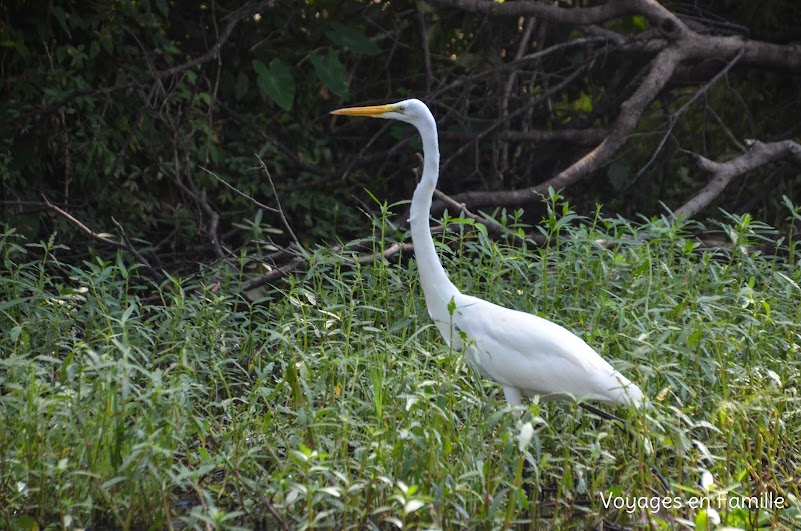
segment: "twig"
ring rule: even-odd
[[[60,129],[59,131],[63,148],[64,180],[64,205],[69,207],[70,195],[70,185],[72,177],[71,166],[72,168],[72,159],[69,144],[68,128],[65,114],[63,109],[59,109],[58,114]],[[46,42],[43,45],[49,62],[51,72],[55,74],[55,68],[49,47]]]
[[[425,66],[426,93],[430,93],[433,83],[432,63],[428,40],[428,32],[425,19],[425,14],[421,9],[418,13],[418,18],[420,25],[421,41]]]
[[[562,142],[585,146],[590,145],[597,145],[608,134],[608,130],[600,128],[589,128],[585,129],[560,129],[551,131],[534,129],[525,131],[505,131],[500,134],[501,139],[516,142],[529,142],[539,144]],[[440,134],[440,138],[448,140],[468,141],[474,138],[474,133],[454,131],[444,131]]]
[[[42,195],[43,200],[47,208],[55,212],[69,221],[83,232],[92,238],[98,241],[117,249],[126,249],[125,245],[119,242],[107,238],[93,231],[80,221],[59,207],[49,201],[43,193]]]
[[[204,171],[216,179],[220,183],[222,184],[230,190],[242,197],[248,200],[260,208],[275,213],[279,213],[278,209],[265,205],[246,193],[240,190],[227,182],[208,169],[200,165],[200,169]]]
[[[266,273],[258,278],[249,281],[242,285],[242,291],[246,292],[263,286],[269,284],[294,272],[303,269],[304,264],[308,265],[308,260],[302,257],[292,260],[291,262]]]
[[[242,291],[249,291],[274,282],[292,273],[304,270],[309,264],[308,257],[301,256],[296,258],[284,265],[276,268],[264,274],[257,278],[247,282],[242,287]],[[352,259],[340,255],[334,259],[328,259],[330,263],[343,261],[363,265],[371,263],[375,261],[380,257],[384,259],[389,259],[398,254],[410,255],[413,251],[413,245],[409,243],[396,243],[390,245],[385,249],[377,253],[368,253],[357,256]]]
[[[214,85],[211,94],[208,112],[208,128],[211,132],[214,128],[214,113],[216,109],[218,100],[218,92],[222,75],[222,62],[221,55],[217,53],[216,60],[217,65]],[[205,163],[208,163],[210,155],[212,140],[212,135],[206,135]],[[215,9],[212,9],[211,16],[212,23],[215,35],[219,38],[219,28]]]
[[[288,222],[283,211],[275,186],[270,173],[266,165],[258,154],[256,156],[259,161],[264,172],[268,179],[271,188],[273,192],[278,209],[278,213],[288,233],[299,249],[303,249],[299,241]]]
[[[111,247],[115,249],[125,250],[131,253],[150,273],[155,278],[162,278],[162,276],[149,262],[133,245],[127,237],[127,234],[122,226],[116,219],[112,217],[112,221],[121,233],[125,243],[121,243],[110,239],[93,231],[87,226],[76,218],[58,206],[50,202],[46,196],[42,194],[44,205],[50,210],[56,213],[77,227],[84,233],[93,239]]]
[[[726,66],[696,92],[688,101],[668,117],[668,127],[659,143],[649,159],[646,163],[634,176],[635,182],[650,167],[662,150],[673,129],[678,121],[678,118],[702,95],[706,94],[709,89],[722,77],[728,73],[739,61],[743,57],[744,49],[742,49],[725,65]]]
[[[208,231],[213,250],[218,259],[222,259],[226,256],[221,246],[218,232],[219,230],[219,221],[220,217],[218,212],[212,208],[208,200],[206,190],[201,190],[200,192],[196,197],[201,207],[211,219]]]
[[[664,48],[653,62],[649,72],[632,96],[621,104],[621,111],[606,137],[599,145],[554,177],[536,186],[523,189],[493,192],[467,192],[455,195],[454,199],[475,207],[498,205],[520,205],[535,201],[547,193],[548,188],[562,189],[576,182],[605,164],[627,140],[629,135],[635,128],[644,110],[670,78],[675,69],[687,52],[680,50],[675,47]],[[590,66],[592,58],[569,76],[534,100],[531,104],[537,104],[545,100],[572,81]],[[478,139],[488,132],[485,130],[478,134]],[[457,153],[464,150],[463,146]],[[446,163],[454,158],[450,157]],[[510,118],[516,114],[512,113]]]
[[[607,44],[611,41],[605,37],[583,37],[552,45],[547,48],[524,56],[520,58],[507,63],[503,63],[494,68],[489,69],[467,76],[462,76],[450,83],[436,90],[430,97],[433,99],[444,93],[459,87],[467,83],[471,83],[491,75],[496,75],[500,72],[517,69],[525,63],[541,59],[560,51],[579,46],[595,44]]]
[[[378,256],[382,256],[384,259],[388,259],[399,254],[411,254],[413,251],[413,245],[409,243],[400,243],[396,242],[387,247],[384,251],[379,254],[371,254],[360,256],[354,261],[362,265],[369,264],[375,261]]]
[[[500,103],[500,120],[504,123],[503,132],[508,132],[510,127],[510,120],[508,120],[509,108],[509,102],[518,77],[518,70],[516,69],[511,71],[506,81]],[[537,21],[536,17],[531,17],[527,20],[524,32],[520,39],[514,59],[519,61],[525,52]],[[509,167],[509,143],[502,143],[498,173],[498,178],[502,183],[503,177]]]
[[[147,268],[154,277],[161,279],[162,275],[155,269],[154,269],[141,253],[135,248],[129,239],[125,230],[121,224],[112,216],[111,219],[114,224],[120,232],[125,244],[126,249],[141,263]]]
[[[365,143],[357,154],[350,158],[344,169],[338,172],[343,180],[349,174],[357,162],[366,162],[374,158],[386,158],[409,143],[411,137],[408,137],[398,142],[386,152],[369,156],[364,155],[370,148],[375,141],[381,136],[383,132],[389,130],[391,123],[383,124],[373,137]]]
[[[322,176],[325,181],[332,180],[338,178],[339,174],[325,169],[318,165],[313,165],[305,163],[294,151],[275,138],[267,134],[264,129],[242,114],[238,113],[223,101],[219,101],[218,105],[237,122],[259,136],[266,142],[277,148],[286,156],[293,161],[296,167],[302,170],[313,174]]]
[[[713,108],[708,106],[707,110],[712,116],[732,143],[742,152],[747,151],[747,147],[736,138],[731,130],[725,125],[723,121],[715,111]]]
[[[635,128],[645,110],[669,80],[685,55],[682,51],[675,47],[667,47],[654,60],[650,70],[642,82],[631,96],[621,104],[620,113],[611,128],[609,134],[599,145],[577,161],[554,177],[536,187],[537,192],[542,193],[552,186],[556,190],[567,187],[600,168],[624,145],[631,133]]]
[[[300,249],[294,244],[291,244],[285,248],[281,248],[263,257],[259,258],[259,261],[265,263],[270,262],[272,267],[278,267],[276,262],[286,257],[298,257]]]
[[[280,527],[282,531],[288,531],[289,529],[286,524],[272,504],[272,500],[274,493],[268,501],[264,495],[260,493],[263,502],[277,523]]]
[[[546,90],[536,98],[533,99],[523,106],[508,114],[506,118],[510,120],[524,113],[531,107],[533,107],[545,101],[571,83],[588,69],[594,59],[594,56],[582,65],[578,67],[569,75],[565,77],[562,81]],[[498,120],[488,127],[476,134],[472,142],[467,143],[462,146],[452,155],[441,164],[441,168],[444,169],[467,149],[480,141],[485,137],[503,125],[502,121]]]
[[[465,205],[456,201],[439,190],[434,190],[434,196],[440,201],[462,213],[467,217],[483,224],[491,235],[496,238],[502,236],[512,239],[518,245],[523,247],[526,243],[526,239],[492,219],[487,217],[480,217],[469,211]]]
[[[174,129],[174,136],[173,151],[175,171],[175,182],[181,190],[195,201],[202,211],[206,213],[210,218],[208,233],[212,248],[218,260],[225,258],[226,254],[223,250],[218,232],[220,215],[211,207],[205,190],[198,190],[189,172],[190,165],[188,160],[186,165],[187,171],[186,178],[187,182],[185,184],[181,177],[182,174],[178,149],[180,142],[177,129]],[[185,156],[188,158],[188,151]]]

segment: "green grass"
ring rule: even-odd
[[[220,269],[201,277],[147,286],[128,262],[95,260],[76,267],[59,262],[57,244],[26,244],[9,228],[2,237],[3,272],[0,281],[0,525],[5,528],[302,528],[592,528],[603,519],[627,526],[712,528],[705,512],[686,507],[653,513],[605,507],[603,498],[666,495],[651,469],[652,464],[671,482],[674,496],[684,499],[703,493],[698,481],[706,468],[715,478],[708,495],[757,496],[764,492],[785,497],[787,508],[720,510],[723,524],[746,529],[799,527],[801,412],[798,382],[801,376],[801,246],[785,240],[781,259],[748,250],[772,232],[748,217],[731,217],[718,227],[733,249],[702,249],[689,234],[701,225],[654,220],[580,219],[556,201],[540,227],[551,246],[525,250],[497,246],[467,220],[447,220],[453,230],[439,238],[451,278],[465,292],[551,319],[576,332],[643,389],[655,406],[645,414],[616,407],[614,413],[629,418],[636,436],[569,403],[531,404],[524,412],[511,411],[497,386],[480,378],[440,340],[425,310],[414,264],[383,261],[360,267],[350,255],[319,251],[311,256],[312,267],[253,303],[237,294],[243,272]],[[379,246],[405,237],[389,225],[387,208],[373,226]],[[515,231],[520,213],[501,218]]]

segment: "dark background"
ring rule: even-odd
[[[508,205],[491,193],[535,187],[576,162],[606,138],[622,107],[650,70],[655,55],[649,43],[665,41],[655,20],[633,13],[596,24],[572,24],[541,17],[500,16],[464,11],[458,1],[420,2],[197,2],[161,0],[92,2],[55,0],[46,3],[12,0],[0,5],[2,96],[0,112],[0,220],[34,242],[51,236],[71,248],[75,260],[105,247],[97,235],[121,243],[125,237],[156,265],[170,269],[212,260],[254,239],[284,245],[290,240],[278,213],[260,208],[223,185],[211,173],[274,209],[277,195],[288,222],[302,243],[332,243],[364,235],[377,200],[390,202],[410,198],[420,144],[410,126],[378,120],[333,118],[327,112],[341,106],[391,102],[414,96],[426,101],[439,120],[443,166],[439,189],[451,195],[469,191],[486,194],[480,209],[495,214]],[[801,77],[799,71],[767,62],[729,65],[725,56],[683,63],[649,105],[624,143],[603,165],[563,191],[566,198],[583,214],[602,204],[604,215],[659,216],[682,205],[708,182],[710,175],[696,168],[692,152],[722,163],[747,151],[747,138],[768,142],[797,139],[801,133]],[[663,4],[698,34],[769,42],[786,47],[788,57],[799,54],[801,7],[796,1],[744,2],[731,0]],[[801,170],[793,160],[776,160],[740,175],[698,218],[747,213],[782,229],[789,215],[782,196],[800,204]],[[535,200],[524,206],[532,223],[539,222]],[[597,40],[587,44],[564,45],[580,38]],[[270,172],[272,187],[256,155]]]

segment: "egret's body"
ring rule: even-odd
[[[414,193],[410,213],[411,232],[421,281],[429,314],[447,343],[457,350],[464,352],[468,360],[483,374],[502,385],[507,403],[519,406],[522,396],[539,396],[544,400],[577,398],[640,406],[643,402],[643,392],[597,354],[587,343],[561,326],[534,315],[506,308],[460,292],[449,279],[437,256],[429,225],[429,213],[439,171],[439,152],[436,122],[428,107],[418,100],[412,99],[389,105],[340,109],[332,114],[379,117],[402,120],[414,125],[421,134],[424,152],[424,167],[421,180]]]

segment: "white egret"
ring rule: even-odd
[[[424,167],[421,180],[414,193],[410,211],[411,231],[420,278],[429,314],[447,343],[464,354],[479,372],[501,385],[507,402],[512,406],[520,405],[522,396],[540,396],[543,401],[585,399],[612,404],[643,405],[643,392],[601,357],[583,340],[559,325],[538,316],[506,308],[460,292],[449,279],[437,255],[429,224],[430,207],[438,179],[440,158],[436,122],[428,107],[420,100],[410,99],[393,104],[339,109],[331,112],[336,115],[365,116],[400,120],[414,125],[421,134],[424,154]]]

